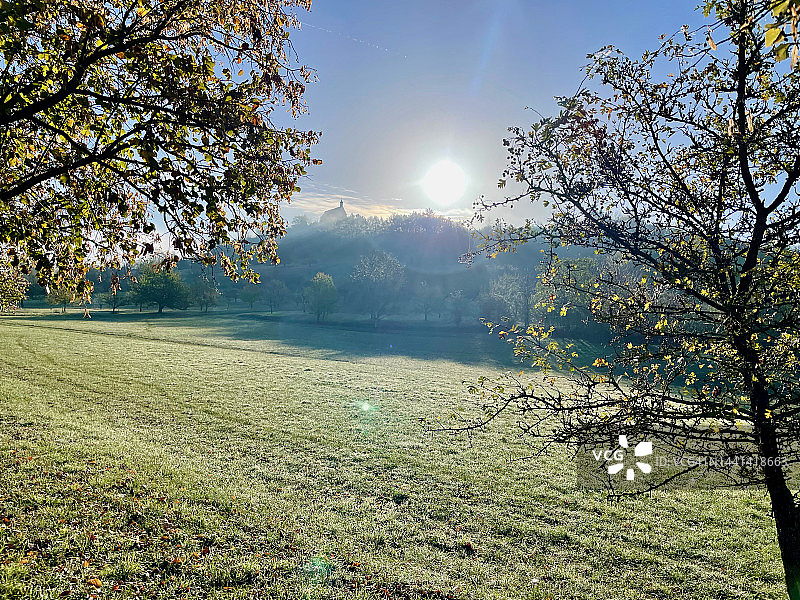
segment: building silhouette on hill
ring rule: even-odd
[[[323,213],[320,218],[320,224],[331,224],[339,221],[347,217],[347,214],[343,206],[343,200],[340,200],[339,206],[328,210]]]

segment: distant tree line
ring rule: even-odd
[[[470,252],[475,243],[470,232],[460,224],[427,211],[383,219],[352,216],[327,225],[309,223],[306,219],[297,219],[280,245],[281,264],[258,266],[260,282],[232,281],[194,263],[180,262],[169,271],[149,263],[139,265],[120,278],[106,273],[91,273],[95,290],[93,306],[117,310],[123,306],[139,310],[184,310],[191,307],[204,312],[237,308],[270,311],[290,310],[307,312],[318,321],[325,321],[333,312],[364,316],[375,328],[387,317],[436,321],[454,326],[476,326],[481,318],[491,322],[507,321],[527,328],[531,324],[552,326],[562,336],[602,335],[608,329],[594,321],[574,291],[564,290],[554,295],[552,286],[543,285],[540,272],[542,248],[533,243],[493,260],[467,265],[459,263],[459,257]],[[597,258],[587,253],[564,259],[590,286],[599,271]],[[64,310],[73,300],[71,295],[53,288],[46,301]]]

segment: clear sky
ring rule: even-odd
[[[587,62],[586,54],[610,43],[635,56],[658,44],[658,35],[675,33],[682,24],[700,25],[703,16],[694,10],[698,0],[574,0],[566,3],[529,0],[315,0],[311,12],[299,15],[304,25],[291,36],[301,62],[317,70],[318,81],[307,87],[308,112],[296,125],[322,131],[323,137],[313,153],[325,163],[310,170],[309,177],[301,182],[302,191],[284,212],[289,219],[302,212],[314,216],[344,200],[348,212],[380,216],[428,207],[454,217],[469,217],[473,200],[482,194],[498,198],[497,183],[506,160],[501,141],[510,125],[527,125],[536,119],[526,105],[546,114],[555,112],[553,96],[573,93],[581,79],[580,67]],[[422,181],[431,166],[446,158],[461,167],[466,179],[463,197],[450,207],[437,206],[424,192]]]

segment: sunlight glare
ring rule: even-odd
[[[454,163],[448,160],[443,160],[434,165],[428,172],[423,181],[423,187],[425,192],[432,201],[441,206],[448,206],[458,201],[464,193],[465,185],[465,177],[464,173],[460,167]]]

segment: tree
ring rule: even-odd
[[[208,312],[209,307],[216,306],[220,294],[215,283],[207,278],[205,275],[201,275],[192,282],[190,288],[190,294],[192,302],[198,306],[202,312]]]
[[[143,308],[147,301],[140,285],[135,280],[131,285],[126,295],[130,305],[138,306],[139,312],[143,312]]]
[[[550,270],[538,281],[533,294],[533,316],[538,325],[549,331],[552,327],[553,335],[563,337],[591,339],[596,342],[608,340],[610,336],[607,325],[596,320],[593,315],[590,306],[594,284],[601,272],[601,263],[592,257],[562,258],[550,264]],[[638,270],[628,275],[633,276],[638,272],[640,280],[642,275]]]
[[[404,283],[404,268],[394,255],[380,250],[376,250],[366,255],[362,256],[350,275],[353,286],[355,305],[370,315],[375,328],[377,323],[399,299],[399,295]]]
[[[295,303],[297,309],[305,313],[308,307],[308,300],[306,296],[306,289],[302,289],[294,292],[292,296]]]
[[[800,505],[789,484],[790,469],[800,461],[800,279],[800,206],[796,187],[800,178],[800,80],[796,58],[788,65],[781,59],[797,55],[798,1],[713,0],[705,3],[705,12],[714,19],[699,40],[687,29],[636,61],[609,47],[592,56],[585,85],[575,96],[561,98],[558,116],[542,118],[528,130],[510,129],[508,166],[500,182],[523,186],[500,204],[529,201],[553,208],[545,228],[497,226],[485,249],[490,253],[502,252],[536,237],[550,242],[551,252],[545,275],[554,286],[566,286],[587,296],[594,317],[609,324],[615,335],[608,356],[577,358],[575,350],[558,343],[547,328],[510,329],[500,333],[513,339],[518,353],[540,368],[569,367],[570,385],[536,384],[512,378],[496,383],[484,379],[470,389],[489,412],[489,420],[504,410],[518,410],[523,428],[546,444],[564,441],[574,446],[602,444],[620,434],[653,441],[664,452],[710,459],[728,458],[718,470],[739,483],[765,485],[771,502],[790,598],[800,599]],[[593,248],[608,258],[588,290],[566,269],[558,253],[562,244]],[[773,6],[776,16],[791,23],[791,35],[773,26]],[[689,467],[693,473],[718,467],[712,461]],[[653,488],[668,483],[654,472]],[[568,303],[558,311],[569,314]]]
[[[112,313],[117,311],[117,309],[124,305],[128,304],[128,299],[125,293],[121,291],[112,292],[112,291],[101,294],[102,302],[109,305],[112,309]]]
[[[507,307],[508,313],[504,316],[514,319],[528,328],[534,303],[534,293],[538,281],[535,273],[531,267],[522,269],[513,268],[502,274],[491,283],[490,295],[495,296]]]
[[[60,306],[62,314],[66,312],[67,305],[72,303],[76,300],[74,293],[66,287],[59,287],[51,290],[46,297],[46,302],[52,306]]]
[[[252,309],[255,302],[261,299],[263,292],[262,288],[255,284],[249,284],[244,287],[241,292],[241,297],[243,301],[248,304],[251,309]]]
[[[230,308],[231,302],[235,304],[237,302],[242,291],[242,288],[239,282],[229,281],[223,289],[222,294],[227,300],[228,308]]]
[[[304,214],[297,215],[292,219],[291,226],[300,229],[309,227],[311,224],[307,215],[303,213]]]
[[[424,320],[428,321],[429,314],[438,306],[443,302],[443,293],[440,287],[435,286],[424,280],[422,280],[417,283],[415,297],[417,305],[424,315]]]
[[[136,282],[132,286],[137,301],[140,305],[157,305],[158,313],[162,313],[164,308],[185,310],[189,307],[190,289],[181,279],[176,270],[168,270],[155,264],[146,264],[141,270]]]
[[[311,72],[293,62],[287,32],[298,23],[293,7],[310,8],[310,0],[234,1],[224,4],[194,0],[74,0],[70,2],[4,3],[0,9],[0,30],[3,40],[0,86],[0,244],[26,272],[35,267],[41,284],[54,283],[80,291],[91,291],[84,277],[91,265],[115,267],[153,253],[160,243],[181,256],[208,263],[220,262],[226,274],[247,273],[250,260],[276,260],[276,239],[286,231],[277,204],[289,198],[310,160],[309,149],[317,134],[275,125],[271,114],[286,105],[294,115],[304,110],[303,91]]]
[[[448,310],[451,314],[454,322],[457,326],[460,325],[465,315],[469,312],[470,302],[465,296],[462,290],[457,290],[450,293],[446,299],[445,304]]]
[[[16,266],[15,267],[5,260],[0,260],[0,312],[14,312],[25,298],[26,292],[29,286],[29,282]]]
[[[316,316],[317,322],[323,320],[329,313],[333,311],[338,301],[338,293],[331,276],[319,271],[312,279],[309,284],[305,289],[305,297],[310,309]]]
[[[289,295],[289,291],[286,285],[283,281],[273,279],[264,283],[264,295],[269,307],[270,313],[279,308]]]
[[[484,323],[494,323],[507,322],[511,320],[511,309],[503,297],[497,294],[493,284],[489,290],[485,290],[478,295],[478,310]]]

